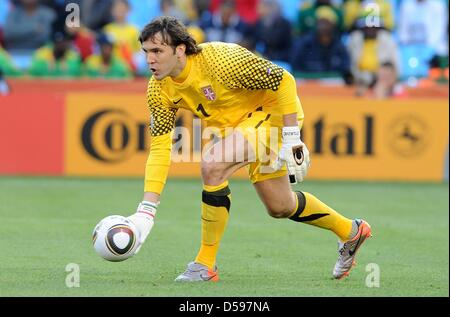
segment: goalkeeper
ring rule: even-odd
[[[153,75],[148,84],[147,97],[151,115],[150,121],[151,145],[146,167],[143,201],[139,205],[136,213],[128,217],[139,227],[142,243],[146,239],[153,225],[161,194],[167,178],[171,157],[172,135],[177,109],[182,108],[189,110],[219,131],[218,141],[203,151],[201,166],[203,185],[201,212],[202,230],[200,247],[194,261],[188,264],[186,271],[177,277],[175,281],[215,281],[219,279],[216,262],[219,245],[228,221],[231,204],[231,192],[227,180],[237,170],[246,165],[252,183],[270,215],[275,218],[284,218],[330,230],[339,237],[339,255],[333,271],[334,278],[340,279],[348,274],[354,263],[355,253],[371,232],[369,224],[363,220],[346,218],[311,194],[303,191],[291,191],[291,184],[303,181],[310,164],[309,151],[301,139],[300,130],[305,116],[296,93],[296,83],[292,75],[282,68],[252,53],[239,45],[219,42],[197,44],[178,20],[171,17],[160,17],[155,19],[142,30],[139,40],[146,55],[146,60]]]

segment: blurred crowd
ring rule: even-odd
[[[413,85],[419,78],[430,78],[448,83],[448,0],[71,0],[0,0],[0,76],[74,77],[130,78],[150,75],[138,39],[139,31],[155,17],[162,15],[174,16],[183,21],[197,42],[220,41],[237,43],[287,69],[299,78],[327,78],[336,79],[348,85],[356,85],[356,95],[364,95],[369,91],[379,97],[402,95],[401,82]]]

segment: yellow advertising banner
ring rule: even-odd
[[[320,179],[396,180],[442,181],[446,159],[448,155],[449,131],[449,105],[447,100],[437,99],[395,99],[383,101],[351,98],[345,99],[308,98],[302,101],[305,111],[305,120],[303,132],[304,141],[310,150],[312,158],[310,177]]]
[[[65,146],[65,170],[67,175],[129,176],[143,176],[149,143],[148,130],[148,125],[150,114],[146,104],[145,94],[141,95],[85,93],[67,94],[65,117],[66,121]]]
[[[312,163],[308,179],[404,180],[442,181],[448,148],[449,123],[448,118],[449,107],[448,101],[440,99],[408,99],[380,101],[367,99],[310,97],[301,99],[305,114],[305,120],[302,132],[303,138],[311,153]],[[149,111],[146,105],[145,95],[137,94],[94,94],[79,93],[68,95],[66,100],[65,171],[67,175],[116,176],[143,176],[149,145],[148,125],[149,121]],[[189,145],[191,153],[187,160],[173,162],[169,176],[200,176],[200,165],[198,161],[201,145],[191,145],[196,133],[201,133],[200,121],[195,121],[190,113],[182,112],[181,121],[185,134],[183,144]],[[243,168],[234,176],[247,177]],[[174,135],[175,140],[181,136]]]

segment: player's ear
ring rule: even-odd
[[[185,53],[186,49],[186,45],[185,44],[181,44],[176,47],[176,52],[177,58],[181,58]]]

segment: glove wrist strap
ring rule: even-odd
[[[282,137],[283,141],[288,142],[292,141],[294,142],[298,142],[300,139],[300,130],[298,126],[290,126],[286,127],[283,127],[282,130]]]
[[[143,201],[138,205],[137,212],[135,213],[140,214],[138,213],[144,214],[153,218],[155,217],[157,210],[158,205],[159,204],[146,201]]]

